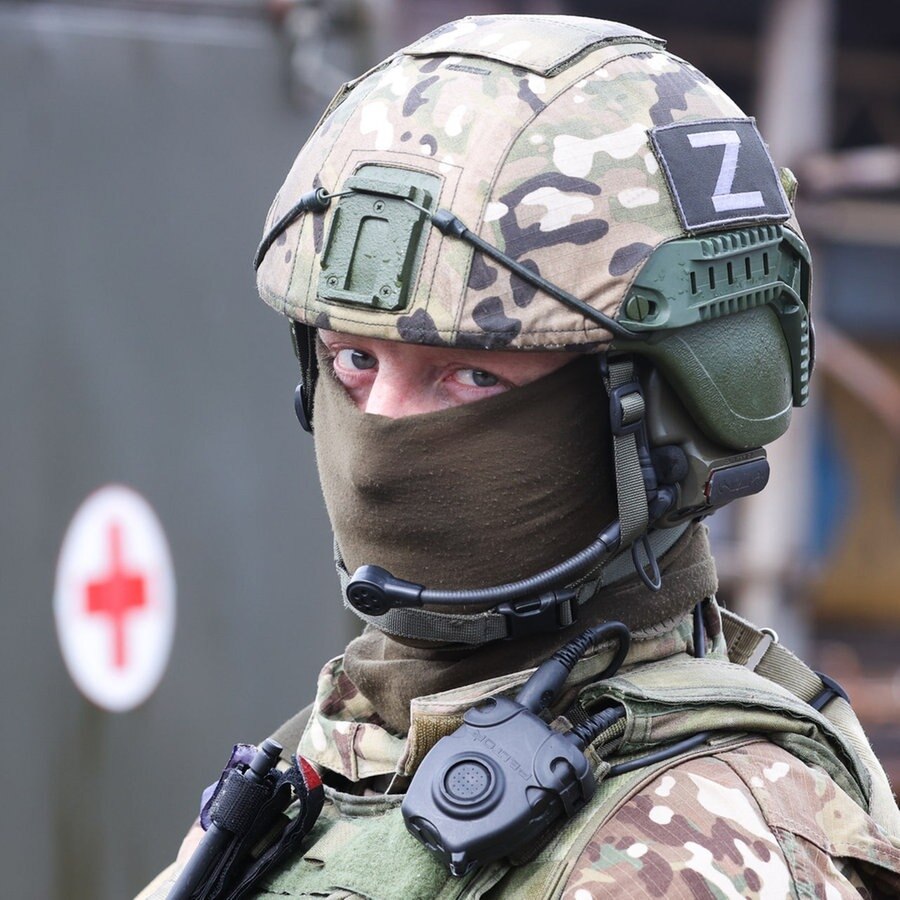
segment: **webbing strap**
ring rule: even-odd
[[[249,828],[262,805],[268,798],[272,789],[264,783],[257,784],[245,778],[238,770],[232,769],[226,776],[212,804],[209,815],[211,822],[232,834],[243,835]]]
[[[392,635],[405,638],[469,644],[481,644],[508,637],[509,628],[507,618],[501,613],[491,610],[482,613],[458,614],[438,612],[416,608],[401,608],[389,610],[384,616],[372,616],[361,612],[350,605],[345,592],[351,577],[342,560],[338,546],[334,543],[335,563],[339,578],[343,605],[364,621]],[[631,575],[635,571],[630,551],[626,550],[618,554],[600,571],[599,575],[577,589],[576,601],[579,606],[591,599],[599,589],[615,583]],[[649,536],[651,549],[658,559],[663,556],[687,530],[689,522],[681,526],[652,532]],[[564,627],[573,621],[566,605],[560,608],[560,625]]]
[[[821,678],[793,653],[764,632],[731,611],[723,609],[721,613],[725,638],[731,662],[747,667],[790,691],[802,700],[809,702],[826,688]],[[894,836],[900,836],[900,814],[887,776],[874,753],[850,704],[840,696],[836,696],[820,710],[845,738],[869,774],[872,784],[864,786],[871,817]]]
[[[772,638],[770,634],[759,629],[733,612],[722,609],[723,631],[728,650],[729,660],[733,663],[747,667],[764,677],[789,690],[796,696],[807,703],[817,696],[825,686],[820,677],[792,652]]]
[[[586,582],[577,589],[577,601],[579,605],[588,601],[602,588],[618,582],[631,575],[636,571],[630,549],[626,548],[614,556],[600,571],[598,577]],[[659,561],[687,531],[691,523],[686,522],[680,525],[669,528],[653,530],[647,535],[652,555]]]
[[[643,418],[645,411],[643,394],[639,391],[615,393],[616,389],[635,384],[634,365],[631,357],[625,357],[608,361],[608,375],[604,376],[605,386],[610,397],[613,432],[613,446],[619,521],[621,528],[621,547],[628,547],[648,530],[648,505],[645,486],[638,454],[638,435],[636,427]],[[612,414],[612,408],[617,401],[620,405],[620,413]]]

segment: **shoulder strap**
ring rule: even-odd
[[[828,717],[787,688],[748,668],[715,657],[695,658],[680,654],[636,667],[583,689],[580,702],[588,709],[611,702],[623,706],[626,712],[624,735],[615,747],[612,774],[644,765],[660,757],[677,761],[684,750],[715,741],[725,735],[740,733],[762,735],[810,764],[822,766],[867,811],[870,805],[871,781],[869,773],[848,739]],[[596,741],[606,743],[602,733]]]
[[[874,820],[892,835],[900,836],[900,813],[887,776],[874,753],[862,728],[849,702],[826,681],[769,633],[761,630],[734,613],[723,609],[721,613],[724,633],[731,662],[745,667],[783,687],[808,704],[830,690],[832,695],[820,708],[821,712],[846,739],[868,771],[871,781],[867,810]]]

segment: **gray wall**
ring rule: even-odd
[[[283,53],[273,28],[256,15],[184,15],[0,3],[0,459],[0,595],[3,605],[1,675],[4,821],[0,854],[2,896],[102,900],[129,897],[173,856],[204,785],[214,779],[234,741],[259,739],[309,700],[320,663],[340,650],[352,627],[341,610],[330,560],[330,539],[315,476],[311,441],[296,425],[291,404],[296,372],[285,322],[256,299],[251,261],[268,205],[323,103],[318,96],[305,112],[289,105]],[[166,528],[176,567],[179,613],[171,664],[156,694],[137,711],[116,715],[99,711],[80,696],[67,675],[56,641],[51,605],[55,560],[69,519],[88,492],[112,480],[132,485],[151,501]]]

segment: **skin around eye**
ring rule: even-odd
[[[447,391],[459,391],[460,399],[478,399],[481,394],[489,395],[515,386],[514,384],[485,369],[448,367],[443,371],[435,370],[431,375],[436,385],[443,382]],[[333,349],[332,364],[335,375],[343,382],[348,389],[355,388],[378,377],[380,367],[378,358],[372,353],[351,346]]]
[[[318,333],[333,373],[357,407],[364,412],[396,418],[445,409],[483,399],[527,383],[553,371],[572,359],[575,354],[568,352],[523,353],[514,351],[472,350],[441,346],[417,345],[358,336],[320,329]]]

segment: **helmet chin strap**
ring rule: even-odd
[[[314,328],[291,321],[291,333],[293,348],[301,370],[301,380],[294,392],[294,408],[299,422],[304,431],[311,434],[313,430],[313,405],[314,389],[318,374],[318,365],[316,349],[316,332]]]

